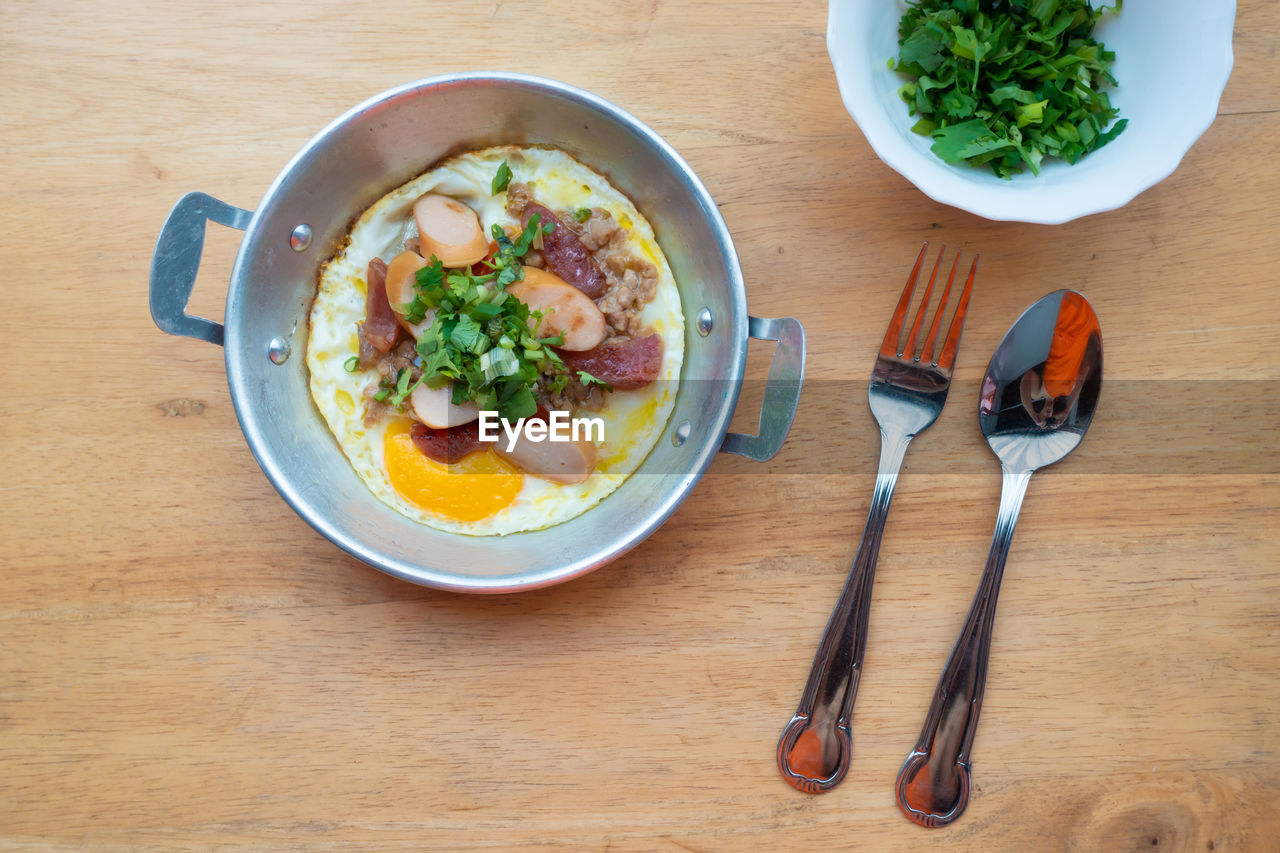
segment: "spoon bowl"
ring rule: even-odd
[[[908,819],[927,828],[945,825],[957,819],[967,806],[971,771],[970,755],[982,702],[999,586],[1018,515],[1032,472],[1062,459],[1079,445],[1095,413],[1101,387],[1103,346],[1097,317],[1088,301],[1076,291],[1059,290],[1038,300],[1015,322],[996,349],[983,381],[979,410],[980,428],[1002,467],[1002,495],[991,550],[971,609],[938,683],[921,735],[898,775],[895,799]]]
[[[1062,290],[1047,295],[1029,307],[1010,329],[991,359],[983,384],[979,412],[980,429],[1003,466],[1034,470],[1060,460],[1078,446],[1093,417],[1100,391],[1102,358],[1101,336],[1097,318],[1086,298],[1074,291]]]

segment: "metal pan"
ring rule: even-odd
[[[255,212],[245,211],[198,192],[180,198],[160,233],[151,267],[151,315],[163,331],[224,345],[229,392],[249,447],[275,488],[304,520],[342,549],[377,569],[415,583],[457,591],[504,592],[541,587],[580,576],[618,557],[648,536],[677,508],[720,450],[766,461],[779,450],[794,417],[802,384],[805,346],[802,326],[792,318],[748,317],[742,275],[730,235],[711,197],[684,160],[654,132],[626,112],[593,95],[562,83],[511,73],[465,73],[425,79],[385,92],[348,111],[315,136],[278,175]],[[377,500],[353,471],[310,398],[305,360],[308,313],[317,285],[318,266],[332,253],[356,215],[383,195],[452,153],[498,144],[546,145],[561,148],[609,177],[650,220],[679,284],[686,323],[686,354],[674,412],[653,452],[616,492],[574,520],[542,530],[499,537],[474,537],[445,533],[411,521]],[[223,325],[186,314],[208,220],[245,231],[230,279]],[[756,436],[728,432],[743,376],[748,337],[777,341]]]

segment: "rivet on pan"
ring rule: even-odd
[[[713,318],[709,308],[704,307],[698,314],[696,318],[696,328],[701,336],[706,337],[712,331],[713,325]]]
[[[290,237],[290,244],[294,251],[298,252],[302,252],[310,246],[312,239],[312,232],[311,227],[307,224],[303,223],[296,226],[293,230]]]
[[[291,350],[287,342],[282,337],[273,337],[268,344],[267,352],[270,359],[275,365],[283,364],[290,356]]]
[[[672,444],[677,447],[683,445],[687,440],[691,433],[691,421],[685,420],[678,425],[675,429],[672,436]]]

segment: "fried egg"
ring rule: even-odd
[[[677,284],[649,223],[605,177],[559,150],[506,146],[457,155],[381,198],[357,219],[343,248],[320,269],[318,292],[311,311],[307,356],[312,398],[353,469],[378,499],[411,519],[441,530],[472,535],[500,535],[549,527],[576,517],[609,496],[638,467],[662,434],[674,405],[684,350],[684,323]],[[367,268],[374,256],[389,260],[417,235],[412,204],[428,192],[447,195],[474,209],[487,234],[493,225],[518,228],[520,224],[506,212],[507,192],[491,194],[491,181],[505,159],[516,181],[526,183],[535,199],[553,209],[602,208],[626,230],[631,252],[655,264],[658,275],[656,294],[640,313],[643,324],[662,338],[663,354],[658,380],[640,389],[609,393],[600,412],[579,412],[579,416],[599,417],[604,425],[595,471],[582,483],[560,484],[520,471],[486,448],[447,466],[425,457],[411,442],[409,418],[392,415],[367,428],[364,390],[379,379],[375,370],[348,372],[344,365],[360,351],[356,325],[364,319]]]

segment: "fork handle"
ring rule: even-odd
[[[894,488],[911,435],[887,433],[881,429],[881,453],[874,493],[859,547],[844,586],[819,645],[806,686],[796,712],[782,733],[777,750],[777,763],[784,780],[805,793],[822,793],[840,783],[849,769],[852,747],[850,720],[860,678],[868,628],[870,599],[880,544]]]
[[[970,790],[970,755],[982,704],[999,589],[1014,528],[1032,471],[1004,469],[1000,509],[988,558],[975,598],[937,685],[921,735],[898,775],[895,790],[896,800],[904,815],[914,823],[930,828],[948,825],[965,811]]]

